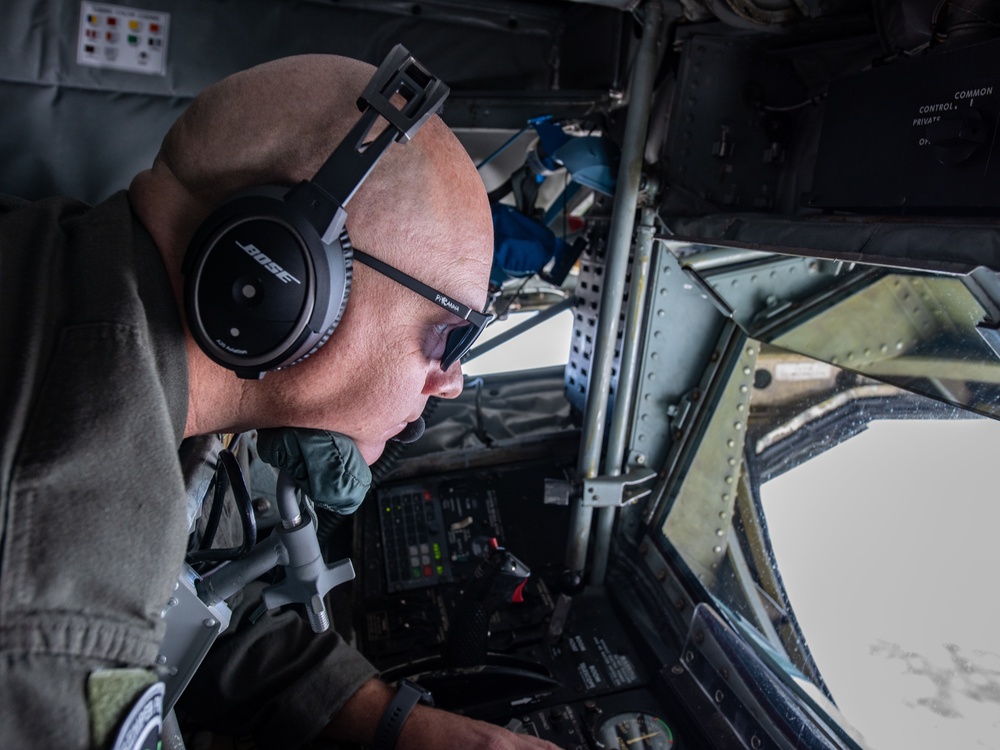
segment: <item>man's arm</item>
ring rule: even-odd
[[[398,750],[443,750],[457,747],[470,750],[560,750],[556,745],[529,735],[518,735],[498,726],[427,706],[416,705],[404,724],[396,746]],[[323,731],[322,736],[331,739],[366,744],[372,743],[380,717],[394,696],[394,689],[379,679],[372,679],[362,685]]]

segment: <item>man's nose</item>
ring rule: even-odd
[[[460,395],[464,386],[464,381],[460,362],[455,362],[446,370],[441,369],[439,363],[435,363],[429,371],[425,382],[424,395],[435,396],[440,398],[453,399]]]

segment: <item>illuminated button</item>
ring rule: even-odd
[[[108,17],[107,20],[107,25],[112,27],[117,26],[117,18],[113,17]]]
[[[413,567],[411,570],[411,577],[414,579],[419,579],[423,576],[421,574],[422,572],[420,567]]]
[[[88,14],[87,19],[88,23],[92,25],[98,25],[99,21],[99,17],[94,14]]]
[[[430,556],[428,555],[423,555],[421,558],[421,562],[424,566],[429,568],[430,562]]]
[[[130,30],[134,31],[138,31],[141,29],[141,25],[139,21],[133,19],[128,22],[128,26]]]
[[[149,28],[150,33],[159,33],[160,31],[160,25],[157,23],[150,23]]]
[[[433,575],[433,571],[430,565],[425,565],[423,568],[423,573],[424,577],[429,577]]]

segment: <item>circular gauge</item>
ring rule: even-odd
[[[595,736],[598,747],[616,750],[668,750],[674,746],[674,735],[669,726],[657,716],[641,712],[625,712],[610,717],[597,728]]]

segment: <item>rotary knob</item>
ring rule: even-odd
[[[927,126],[926,138],[934,147],[935,156],[940,163],[949,166],[960,164],[970,158],[987,139],[988,124],[978,111],[970,107],[964,107]]]

